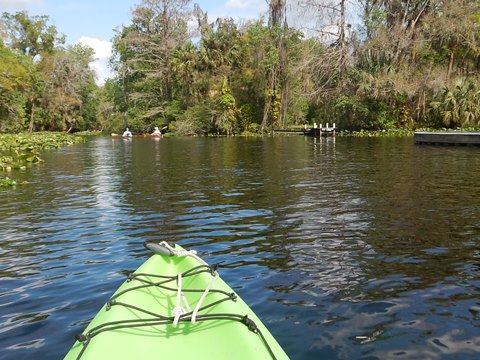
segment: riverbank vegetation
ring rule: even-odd
[[[0,134],[0,187],[8,187],[17,185],[17,181],[8,177],[1,176],[1,173],[6,174],[13,170],[20,170],[25,169],[29,166],[42,162],[41,153],[43,150],[54,149],[73,144],[83,142],[84,138],[80,136],[75,136],[60,132],[45,132],[41,133]]]
[[[157,126],[188,135],[259,133],[306,123],[336,123],[337,128],[350,131],[381,131],[394,129],[480,127],[480,3],[476,0],[349,1],[345,0],[269,0],[267,14],[256,20],[238,21],[228,18],[211,19],[200,7],[187,0],[143,0],[132,10],[131,25],[119,28],[113,40],[114,53],[110,62],[115,76],[99,87],[89,66],[93,60],[93,50],[82,45],[65,46],[65,39],[50,22],[48,16],[30,16],[26,13],[3,14],[0,49],[0,132],[37,131],[53,130],[60,131],[102,130],[117,131],[128,124],[134,132],[146,132]]]

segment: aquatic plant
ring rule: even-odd
[[[60,147],[86,141],[83,137],[79,137],[64,133],[21,133],[19,134],[0,134],[0,171],[10,171],[16,169],[23,169],[32,164],[36,164],[42,162],[41,153],[44,150],[61,148]]]
[[[14,180],[9,178],[10,177],[6,177],[4,178],[0,178],[0,188],[4,188],[13,187],[17,185],[17,181]]]
[[[395,128],[387,130],[367,131],[363,130],[357,131],[341,131],[337,133],[340,136],[363,137],[413,137],[415,131],[408,129]]]

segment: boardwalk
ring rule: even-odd
[[[420,144],[426,144],[449,145],[475,145],[480,146],[480,132],[455,132],[415,132],[414,137],[415,143]]]
[[[274,133],[297,134],[302,134],[306,136],[316,137],[325,136],[331,136],[335,135],[336,130],[336,126],[335,122],[331,128],[328,123],[324,126],[321,123],[319,127],[315,122],[312,128],[308,129],[306,124],[304,129],[298,130],[280,129],[274,130]]]
[[[319,128],[315,122],[313,128],[309,129],[308,131],[306,128],[304,132],[306,136],[322,137],[320,136],[334,136],[336,131],[336,125],[335,123],[330,127],[328,122],[324,127],[322,123],[320,124]]]

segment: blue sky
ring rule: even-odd
[[[26,10],[31,15],[48,15],[52,23],[56,26],[58,31],[66,36],[67,44],[74,44],[80,42],[91,46],[96,52],[97,61],[93,65],[98,77],[98,82],[102,83],[109,74],[106,64],[111,48],[110,42],[114,35],[114,28],[130,24],[131,10],[142,0],[0,0],[0,12],[13,12]],[[219,17],[231,17],[237,20],[241,19],[258,18],[265,13],[267,6],[265,0],[198,0],[191,3],[197,2],[203,10],[207,11],[212,21]]]

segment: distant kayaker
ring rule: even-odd
[[[124,132],[122,136],[125,137],[131,137],[132,135],[132,134],[129,129],[128,127],[127,127]]]
[[[160,136],[161,134],[161,132],[158,127],[155,127],[153,133],[150,135],[156,136]]]

